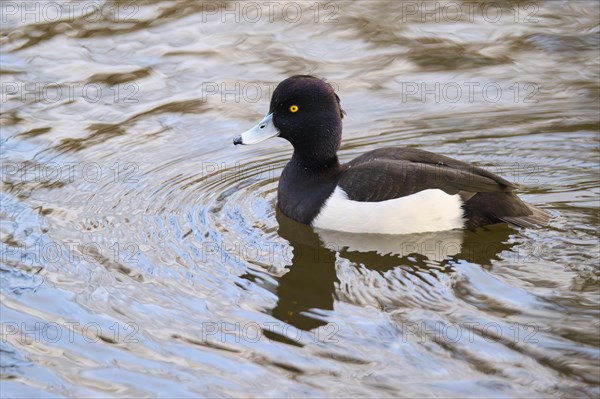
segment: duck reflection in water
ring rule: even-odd
[[[407,235],[352,234],[334,231],[316,230],[311,227],[294,221],[277,210],[277,220],[279,224],[279,235],[289,241],[293,254],[288,272],[278,279],[278,285],[275,289],[278,300],[277,305],[270,311],[274,317],[301,330],[308,331],[323,326],[328,323],[322,311],[333,310],[336,296],[336,285],[340,283],[336,271],[336,257],[344,258],[375,273],[384,273],[395,268],[401,268],[419,278],[424,273],[429,273],[435,278],[437,272],[452,273],[454,263],[461,261],[472,263],[474,267],[486,267],[491,265],[492,260],[500,260],[498,256],[502,251],[509,250],[514,244],[508,243],[509,235],[515,231],[504,224],[491,225],[475,230],[457,230]],[[296,345],[300,344],[276,332],[265,330],[264,334],[271,339]],[[250,272],[241,277],[255,282],[257,276]]]

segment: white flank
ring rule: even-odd
[[[312,226],[317,228],[357,233],[390,234],[406,234],[441,231],[464,227],[463,209],[461,208],[462,202],[459,195],[450,195],[439,189],[429,189],[404,197],[378,202],[362,202],[350,200],[344,190],[338,186],[327,200],[320,212],[312,222]]]

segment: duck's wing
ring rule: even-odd
[[[532,227],[547,224],[549,217],[548,213],[525,203],[513,193],[518,186],[484,169],[448,157],[417,149],[393,147],[367,152],[348,163],[338,182],[338,186],[344,190],[350,200],[365,202],[378,202],[410,195],[428,189],[440,189],[449,194],[459,194],[464,203],[464,208],[471,227],[502,221],[521,227]]]
[[[516,185],[488,171],[461,161],[426,151],[409,148],[392,147],[367,152],[346,164],[346,169],[337,184],[347,193],[349,199],[364,202],[377,202],[397,198],[428,189],[440,189],[449,194],[460,194],[465,201],[477,193],[510,192],[515,189]]]

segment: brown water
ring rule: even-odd
[[[1,390],[3,397],[275,397],[279,396],[400,397],[592,397],[600,395],[599,246],[599,6],[596,1],[498,2],[410,2],[390,1],[258,3],[147,0],[114,2],[2,2],[2,143]],[[521,197],[553,214],[551,225],[539,230],[514,230],[503,225],[471,232],[451,232],[394,237],[352,236],[314,230],[285,219],[275,211],[277,179],[291,152],[289,144],[277,139],[251,147],[233,147],[231,138],[265,116],[272,88],[285,77],[306,72],[328,79],[336,88],[346,112],[341,160],[386,145],[414,146],[478,164],[522,185]]]

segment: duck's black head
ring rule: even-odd
[[[343,111],[340,106],[340,102],[331,85],[320,79],[309,75],[297,75],[284,80],[276,87],[271,99],[268,115],[253,128],[234,139],[234,144],[254,144],[272,137],[282,137],[289,141],[294,147],[294,156],[308,163],[325,163],[336,157],[336,153],[340,145],[341,139]]]

